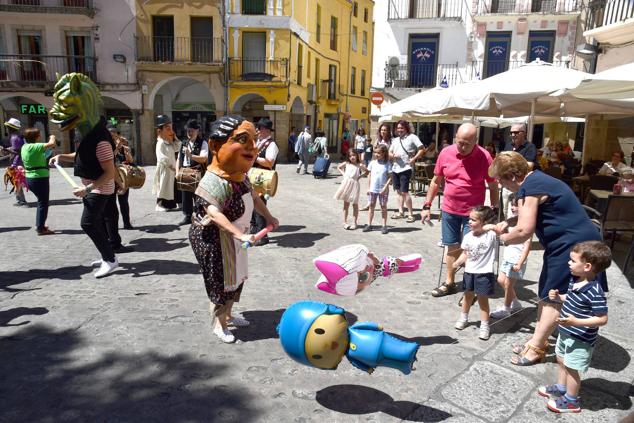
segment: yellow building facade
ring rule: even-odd
[[[162,113],[172,118],[177,136],[182,139],[185,133],[186,122],[190,119],[198,119],[204,133],[209,132],[210,125],[217,117],[226,114],[225,57],[226,47],[223,42],[225,29],[222,17],[222,2],[218,0],[202,1],[187,0],[168,2],[151,2],[136,0],[136,52],[137,78],[142,94],[142,110],[140,116],[141,151],[137,153],[145,163],[156,163],[155,150],[156,132],[154,127],[155,117]]]
[[[340,152],[343,127],[353,131],[360,127],[369,129],[371,71],[373,44],[373,1],[321,0],[316,1],[280,0],[231,0],[227,24],[227,51],[228,110],[256,121],[262,117],[269,117],[274,123],[276,140],[280,149],[279,161],[289,157],[287,138],[293,127],[298,134],[306,124],[314,131],[322,130],[328,139],[329,152]]]

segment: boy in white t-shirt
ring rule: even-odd
[[[368,191],[369,217],[368,224],[363,227],[363,232],[368,232],[372,230],[372,222],[374,215],[374,208],[378,199],[381,209],[383,224],[381,231],[383,235],[388,233],[387,222],[387,205],[389,190],[389,186],[391,182],[391,165],[388,155],[388,148],[386,144],[378,144],[373,148],[374,158],[369,164],[367,169],[370,174]]]
[[[495,319],[501,319],[509,316],[521,310],[523,305],[518,301],[515,291],[514,286],[517,281],[523,279],[526,267],[526,261],[530,251],[532,240],[528,239],[522,244],[509,245],[505,247],[503,259],[498,278],[498,282],[504,290],[504,304],[496,310],[492,312],[490,316]],[[509,197],[512,216],[517,216],[518,207],[517,201],[512,193]],[[509,233],[515,228],[510,226]]]
[[[453,265],[456,270],[465,262],[465,267],[463,284],[464,294],[461,307],[461,315],[455,324],[455,329],[462,330],[468,325],[468,314],[476,294],[479,307],[481,320],[479,338],[483,340],[488,340],[490,336],[489,319],[489,307],[488,298],[494,294],[494,285],[495,277],[493,272],[497,239],[495,232],[485,230],[484,226],[495,222],[495,213],[491,207],[483,206],[477,206],[470,211],[469,218],[469,224],[471,231],[463,238],[461,246],[463,251]]]

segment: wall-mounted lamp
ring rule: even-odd
[[[126,56],[122,54],[113,54],[113,59],[115,62],[122,63],[126,63]]]

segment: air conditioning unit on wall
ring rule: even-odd
[[[317,99],[317,96],[316,85],[309,83],[307,85],[307,101],[310,103],[315,103]]]

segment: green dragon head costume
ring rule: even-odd
[[[93,81],[85,75],[80,73],[71,73],[60,76],[58,75],[58,81],[54,88],[54,104],[50,112],[51,122],[55,123],[60,125],[62,131],[70,130],[75,128],[83,135],[88,134],[92,128],[96,126],[100,119],[100,111],[102,107],[102,100],[99,90]]]

